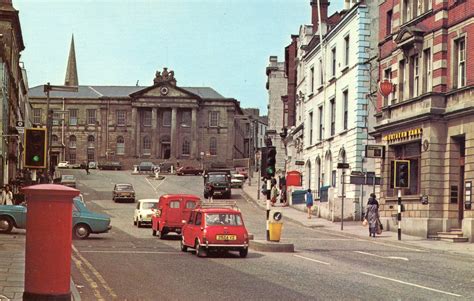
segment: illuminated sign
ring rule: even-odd
[[[422,128],[415,128],[417,129],[412,129],[395,133],[390,134],[383,136],[383,141],[391,142],[395,142],[419,138],[422,134]]]

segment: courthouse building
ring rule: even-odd
[[[404,233],[425,237],[435,235],[439,232],[457,229],[472,242],[474,238],[474,212],[472,208],[472,196],[474,177],[474,67],[470,49],[474,49],[474,20],[472,16],[473,0],[459,1],[427,1],[405,0],[401,1],[382,1],[379,8],[380,18],[379,44],[380,62],[380,78],[390,81],[393,85],[392,93],[387,97],[379,97],[377,119],[374,135],[379,143],[385,146],[385,157],[381,162],[381,172],[385,180],[380,197],[381,213],[390,228],[396,227],[394,217],[397,211],[397,191],[394,187],[394,160],[408,160],[410,164],[410,183],[408,188],[402,189],[403,203],[406,211],[402,214],[402,229]]]
[[[233,166],[233,160],[244,157],[243,142],[243,132],[240,128],[240,122],[236,115],[243,115],[238,100],[224,97],[210,87],[179,87],[173,72],[165,69],[161,72],[157,72],[151,86],[108,86],[78,85],[77,70],[75,60],[74,46],[72,42],[66,77],[66,85],[79,87],[78,92],[62,92],[52,91],[50,95],[50,107],[53,111],[53,123],[51,160],[52,164],[65,160],[71,163],[80,163],[88,161],[120,161],[127,168],[142,161],[150,161],[157,163],[165,161],[198,166]],[[47,99],[42,86],[30,88],[29,95],[33,110],[33,123],[43,125],[47,122],[46,117]]]

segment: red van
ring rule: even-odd
[[[168,194],[160,197],[158,207],[154,209],[154,213],[152,216],[152,235],[157,236],[161,239],[170,232],[174,232],[181,235],[181,230],[183,225],[182,220],[188,220],[191,212],[201,201],[199,197],[200,196],[183,194]]]
[[[241,258],[247,257],[248,252],[249,240],[248,233],[243,221],[241,213],[238,209],[228,208],[196,207],[191,213],[182,229],[181,250],[185,253],[189,247],[196,250],[196,256],[201,257],[207,255],[209,251],[215,250],[218,251],[238,251]]]

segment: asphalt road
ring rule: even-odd
[[[105,234],[93,235],[88,239],[74,241],[73,264],[73,278],[83,300],[188,300],[329,300],[461,300],[474,299],[474,257],[409,247],[342,235],[321,228],[311,229],[287,220],[284,225],[283,239],[295,245],[296,253],[263,253],[250,250],[248,257],[242,260],[237,254],[212,255],[206,258],[197,258],[192,251],[184,253],[179,250],[179,237],[174,235],[163,241],[152,236],[150,228],[138,228],[133,225],[134,203],[115,203],[110,199],[114,183],[128,182],[134,185],[138,198],[152,198],[167,193],[192,193],[202,196],[203,186],[202,178],[197,176],[168,176],[163,180],[155,180],[146,176],[132,176],[128,171],[103,171],[91,170],[91,176],[80,170],[68,170],[67,173],[77,174],[79,186],[89,207],[95,210],[109,214],[112,218],[112,232]],[[237,202],[243,213],[246,226],[256,239],[265,239],[265,212],[252,203],[242,198],[236,188],[232,196]]]

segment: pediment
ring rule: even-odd
[[[136,92],[130,95],[131,97],[136,98],[170,98],[177,99],[181,98],[190,99],[195,99],[197,100],[201,98],[197,95],[192,93],[182,88],[172,85],[164,83],[160,83],[146,88],[142,90]]]
[[[423,36],[425,32],[424,30],[415,26],[410,26],[402,28],[396,36],[394,40],[398,47],[403,48],[408,46],[412,46],[413,44],[422,42],[423,40]]]

